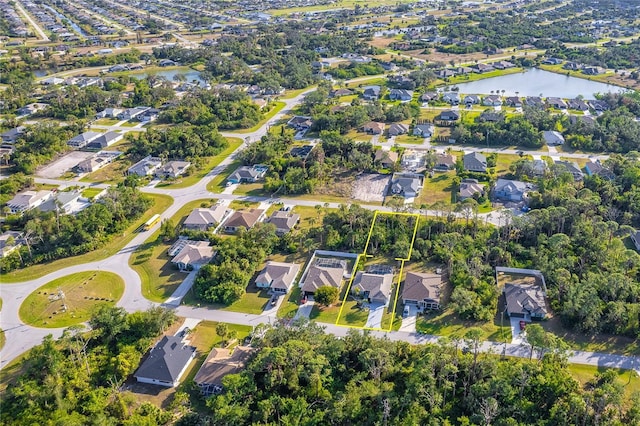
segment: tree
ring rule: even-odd
[[[225,323],[220,322],[216,324],[215,330],[217,335],[218,335],[221,339],[223,343],[228,334],[229,330],[228,325]]]
[[[329,306],[337,302],[339,294],[338,288],[331,286],[320,286],[314,294],[314,300],[320,304],[324,306]]]

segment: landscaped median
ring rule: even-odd
[[[104,246],[96,250],[80,255],[65,258],[46,263],[34,265],[3,274],[1,282],[4,284],[9,283],[14,283],[32,280],[64,268],[105,259],[115,254],[120,250],[137,235],[136,231],[148,220],[155,214],[159,214],[166,210],[173,202],[173,198],[167,195],[151,194],[146,194],[154,200],[153,206],[136,221],[131,224],[122,234],[115,236]]]
[[[101,271],[86,271],[65,276],[49,282],[29,295],[20,306],[19,313],[21,319],[24,323],[35,327],[50,328],[66,327],[86,321],[90,318],[92,310],[97,306],[102,304],[113,305],[120,299],[124,291],[124,280],[114,273]]]

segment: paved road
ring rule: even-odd
[[[158,224],[149,230],[139,233],[115,255],[103,260],[64,268],[42,277],[21,283],[0,285],[0,296],[4,301],[0,316],[0,323],[5,331],[6,343],[0,354],[0,368],[27,350],[40,343],[44,336],[51,333],[56,337],[61,335],[63,329],[40,329],[23,324],[18,315],[19,306],[29,293],[52,280],[77,272],[99,270],[112,272],[121,276],[125,282],[125,292],[117,305],[123,307],[130,312],[146,309],[157,304],[146,299],[142,293],[140,276],[129,267],[129,259],[132,253],[151,236],[160,225]],[[230,194],[215,194],[207,191],[206,186],[213,178],[221,173],[225,168],[245,146],[244,142],[239,148],[198,182],[187,190],[183,189],[173,190],[169,189],[143,188],[144,192],[167,194],[174,198],[173,204],[161,214],[161,219],[172,218],[180,208],[190,201],[206,198],[231,199],[243,199],[262,202],[266,201],[266,197],[247,197]],[[262,315],[253,315],[215,310],[207,307],[177,306],[176,313],[180,316],[189,318],[218,321],[255,326],[261,323],[275,323],[277,310],[269,309]],[[577,352],[569,360],[573,362],[594,365],[637,369],[638,358],[598,353]],[[243,134],[226,134],[245,138],[249,142],[257,140],[268,131],[269,126],[276,122],[296,105],[310,89],[291,99],[284,100],[285,106],[279,113],[254,132]],[[406,332],[374,332],[375,336],[415,343],[437,342],[438,337]],[[507,355],[525,357],[529,357],[529,350],[519,345],[503,344],[485,342],[482,347],[482,351],[500,353],[504,350]],[[327,332],[339,336],[347,335],[348,328],[323,323]],[[311,200],[289,199],[284,198],[280,200],[289,205],[302,205],[315,206],[319,201]],[[362,207],[389,211],[386,207],[364,205]],[[486,216],[485,219],[497,220],[499,227],[501,218]],[[422,214],[436,214],[436,212],[422,210]],[[338,203],[330,203],[330,207],[338,207]]]
[[[16,9],[23,15],[32,27],[37,34],[40,39],[45,42],[49,42],[50,40],[40,26],[35,21],[28,12],[24,9],[19,1],[16,1],[15,4]]]

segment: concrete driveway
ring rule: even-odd
[[[512,335],[512,339],[511,343],[514,344],[521,344],[526,343],[523,338],[523,336],[521,333],[519,322],[520,322],[521,318],[510,318],[510,326]]]
[[[300,306],[297,311],[295,316],[294,319],[305,318],[309,319],[312,310],[315,303],[311,297],[309,297],[306,303]]]
[[[409,314],[405,317],[403,317],[401,326],[399,331],[410,332],[416,332],[416,323],[418,312],[417,306],[409,304],[408,306],[409,308]],[[402,307],[403,311],[404,313],[404,307]]]
[[[382,317],[386,307],[384,304],[377,302],[371,302],[369,305],[369,313],[367,321],[365,327],[372,328],[381,328]]]

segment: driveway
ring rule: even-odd
[[[195,270],[190,272],[186,275],[184,280],[169,298],[165,301],[163,305],[168,306],[178,306],[181,304],[182,300],[187,293],[193,285],[198,272],[199,271]]]
[[[519,323],[521,319],[519,318],[510,318],[510,326],[512,335],[512,339],[511,343],[514,344],[526,344],[526,343],[521,332]]]
[[[399,331],[408,332],[416,332],[416,323],[418,312],[417,306],[409,304],[408,306],[409,308],[409,314],[405,317],[403,317],[401,326]]]
[[[370,308],[368,318],[365,327],[370,328],[381,328],[382,317],[386,307],[384,304],[377,302],[371,302],[368,307]]]
[[[305,318],[309,319],[312,310],[315,303],[312,299],[313,298],[309,297],[306,303],[300,306],[294,318],[294,319]]]
[[[279,308],[287,296],[288,295],[285,294],[281,295],[272,295],[269,301],[265,307],[262,314],[265,315],[276,315]],[[271,305],[274,298],[276,298],[276,302],[275,305]]]

